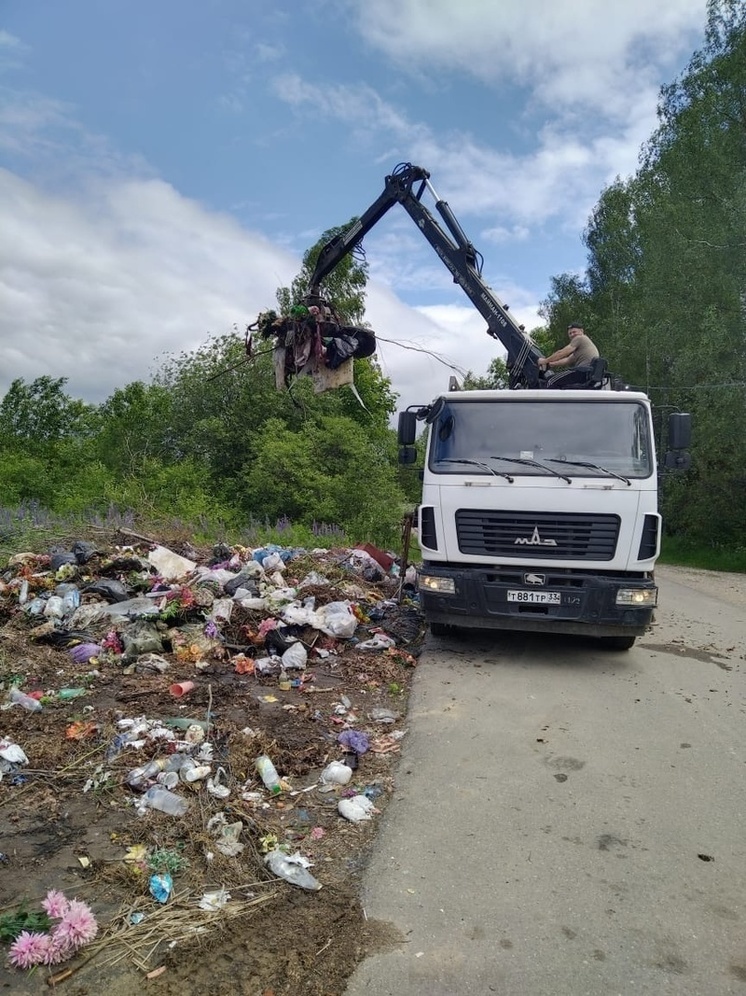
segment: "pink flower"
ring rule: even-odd
[[[94,914],[86,903],[76,900],[68,901],[62,892],[55,890],[50,890],[41,905],[50,918],[60,920],[50,934],[22,931],[11,945],[9,952],[10,961],[15,967],[27,969],[39,964],[54,965],[67,960],[81,947],[91,941],[98,934],[98,926]]]
[[[48,939],[47,935],[36,932],[22,931],[10,946],[9,957],[12,965],[18,968],[27,969],[44,961]]]
[[[65,959],[63,959],[54,944],[54,937],[50,934],[42,935],[43,939],[39,944],[40,963],[47,965],[54,965]]]
[[[58,925],[48,937],[48,945],[45,954],[45,964],[50,965],[54,965],[59,964],[65,961],[74,954],[77,949],[76,945],[70,940],[65,931],[61,932]]]
[[[69,902],[61,891],[52,889],[48,891],[46,898],[41,903],[42,907],[50,918],[55,919],[60,919],[66,914],[69,908]]]
[[[53,932],[55,940],[59,937],[70,942],[75,948],[90,942],[97,935],[98,927],[95,917],[87,904],[76,900],[72,900],[67,911]]]

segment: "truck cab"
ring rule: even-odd
[[[418,580],[423,611],[434,633],[456,626],[578,634],[599,637],[616,649],[627,649],[649,624],[658,598],[652,572],[660,547],[661,519],[657,507],[657,470],[650,399],[636,391],[500,391],[450,392],[427,410],[429,424],[418,526],[423,561]]]

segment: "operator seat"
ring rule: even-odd
[[[576,388],[601,389],[607,379],[607,362],[604,358],[599,356],[589,364],[584,364],[568,370],[552,375],[546,382],[546,387],[550,389],[567,389]]]

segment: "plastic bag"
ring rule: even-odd
[[[351,768],[342,762],[338,761],[332,761],[325,767],[320,776],[321,783],[328,784],[347,785],[351,779],[353,772]]]
[[[321,607],[316,611],[313,625],[327,635],[342,639],[349,639],[354,633],[357,626],[357,621],[349,601],[342,602],[331,602]]]
[[[316,617],[313,599],[308,599],[302,604],[298,601],[294,601],[285,606],[282,611],[282,617],[283,621],[290,625],[309,626],[314,626]]]
[[[372,801],[366,795],[358,795],[351,798],[345,798],[340,800],[337,807],[340,815],[351,822],[356,823],[370,820],[373,813],[377,811]]]
[[[372,638],[357,645],[357,650],[377,650],[386,649],[396,646],[396,641],[392,638],[382,633],[378,633]]]
[[[277,552],[273,552],[265,556],[261,562],[261,565],[266,572],[281,571],[285,565],[282,556]]]
[[[281,659],[283,668],[288,669],[305,669],[307,660],[307,652],[305,647],[300,641],[292,644],[282,655]]]
[[[310,862],[298,853],[291,855],[287,855],[278,850],[272,850],[265,856],[265,863],[276,876],[285,880],[292,884],[309,891],[318,891],[323,887],[308,870]]]

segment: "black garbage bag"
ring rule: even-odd
[[[72,545],[71,550],[79,564],[85,564],[95,556],[99,552],[95,545],[82,540],[76,542]]]
[[[95,642],[91,634],[81,630],[55,629],[34,637],[37,642],[49,644],[58,649],[66,649],[82,643],[90,643]]]
[[[214,546],[212,552],[212,557],[209,563],[210,567],[230,560],[233,554],[233,550],[226,543],[219,543]]]
[[[93,583],[84,587],[82,591],[86,593],[99,595],[111,604],[124,601],[132,597],[123,583],[117,579],[113,578],[101,578]]]
[[[336,336],[329,341],[326,347],[326,365],[329,369],[334,370],[338,368],[343,362],[355,355],[355,352],[358,347],[358,339],[353,335],[346,335]]]
[[[375,352],[376,346],[375,334],[368,329],[357,327],[341,327],[339,332],[326,342],[326,364],[329,369],[337,369],[343,362],[351,357],[358,359],[370,356]]]
[[[226,582],[223,586],[224,593],[228,596],[233,597],[239,589],[245,589],[252,596],[259,596],[259,589],[255,577],[251,577],[246,574],[239,573],[236,577]]]
[[[61,567],[67,565],[78,565],[77,556],[73,553],[56,549],[51,551],[50,568],[54,573]]]
[[[296,638],[302,630],[302,627],[296,626],[278,626],[267,632],[265,639],[265,650],[268,655],[274,655],[281,656],[297,640],[293,638]]]
[[[354,336],[357,340],[357,346],[354,353],[354,358],[359,359],[373,355],[376,349],[376,340],[375,335],[371,330],[363,328],[354,328]]]

